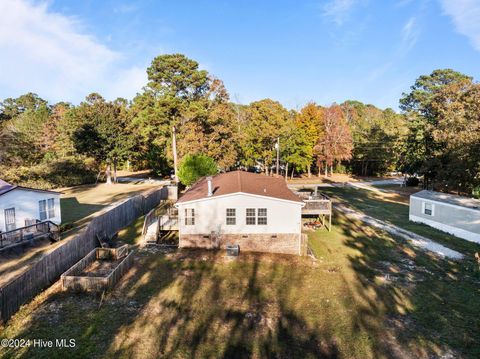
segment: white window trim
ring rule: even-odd
[[[257,208],[257,225],[268,225],[268,209],[266,208]],[[260,216],[260,211],[261,209],[266,211],[264,212],[266,212],[264,216]],[[265,222],[267,223],[260,223],[260,218],[265,219]]]
[[[195,225],[195,209],[193,208],[185,208],[184,213],[185,217],[184,218],[184,224],[187,226],[191,226]]]
[[[257,225],[257,209],[255,208],[246,208],[245,211],[245,224],[249,226],[252,225]],[[248,215],[248,210],[254,210],[253,215]],[[253,217],[254,223],[248,223],[248,219],[252,219]]]
[[[226,219],[225,221],[226,225],[230,226],[232,225],[236,225],[237,212],[236,208],[226,208],[225,215],[226,213]],[[229,215],[228,212],[229,210],[233,210],[234,212],[234,214],[233,215]],[[234,223],[228,223],[228,220],[232,218]]]
[[[38,201],[39,216],[39,220],[42,221],[44,221],[48,219],[48,215],[47,200],[45,199],[43,199]],[[45,204],[44,209],[44,211],[41,210],[41,204],[39,204],[43,202]],[[44,213],[44,218],[42,218],[42,213]]]
[[[47,214],[49,219],[55,217],[55,198],[51,198],[47,199]],[[50,206],[50,203],[52,203],[52,206]]]

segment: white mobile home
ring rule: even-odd
[[[177,202],[179,226],[179,247],[188,247],[222,248],[229,244],[239,245],[241,250],[293,254],[299,254],[301,249],[301,210],[305,203],[289,189],[283,179],[257,174],[240,171],[233,171],[202,179],[191,187]]]
[[[455,195],[432,191],[423,190],[410,196],[410,203],[409,218],[411,221],[423,223],[461,238],[474,242],[480,243],[480,200]]]
[[[60,197],[60,193],[52,191],[35,189],[12,185],[0,179],[0,232],[5,232],[13,230],[33,224],[39,221],[50,221],[56,224],[61,224]]]

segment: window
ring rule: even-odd
[[[229,225],[235,225],[236,223],[236,209],[234,208],[227,208],[226,211],[226,224]]]
[[[193,208],[185,208],[185,225],[195,225],[195,212]]]
[[[256,225],[255,208],[247,208],[246,211],[246,224],[249,225]]]
[[[48,198],[48,218],[52,218],[55,217],[55,203],[54,198],[50,198],[49,200]]]
[[[43,221],[47,219],[47,211],[46,200],[40,200],[39,203],[39,217],[41,221]]]
[[[265,208],[259,208],[258,211],[258,217],[257,224],[260,225],[267,225],[267,209]]]
[[[7,210],[6,208],[4,212],[5,216],[5,229],[6,231],[10,231],[16,229],[15,209],[16,208],[8,208]]]
[[[433,204],[431,203],[426,203],[425,201],[424,206],[424,214],[428,215],[433,216]]]

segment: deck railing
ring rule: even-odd
[[[33,224],[12,230],[0,233],[0,249],[10,245],[18,243],[24,241],[31,240],[43,235],[51,233],[59,229],[58,225],[50,221],[39,221]]]

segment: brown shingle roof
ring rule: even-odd
[[[280,177],[271,177],[259,174],[241,171],[232,171],[215,175],[212,179],[213,195],[208,197],[208,187],[206,177],[202,178],[189,189],[185,193],[176,203],[188,202],[205,198],[213,198],[229,194],[241,192],[246,193],[285,200],[298,202],[302,203],[302,200],[289,189],[286,184],[284,179]]]

